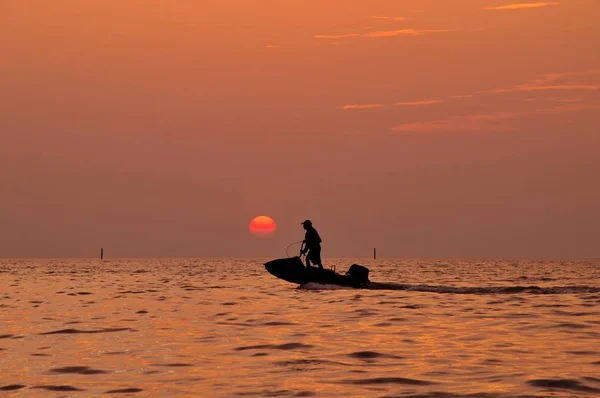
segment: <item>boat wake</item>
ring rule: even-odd
[[[372,290],[393,290],[404,291],[425,292],[445,294],[478,294],[482,295],[489,294],[520,294],[518,293],[543,295],[552,294],[571,294],[600,293],[600,287],[590,286],[562,286],[550,287],[528,286],[508,286],[486,287],[460,287],[450,286],[428,285],[423,284],[419,285],[385,283],[371,282],[363,289]],[[352,289],[352,288],[334,285],[315,283],[307,283],[298,288],[313,290],[327,290]]]

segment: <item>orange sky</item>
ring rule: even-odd
[[[600,24],[599,1],[522,2],[479,0],[343,1],[107,0],[4,0],[0,4],[0,257],[95,256],[103,245],[108,256],[282,256],[288,243],[303,238],[302,220],[310,217],[323,239],[323,256],[368,256],[375,245],[381,257],[600,257],[598,226],[600,222]],[[275,218],[278,228],[273,238],[256,240],[248,231],[248,221],[262,213]]]

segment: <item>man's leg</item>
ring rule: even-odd
[[[307,267],[311,267],[311,251],[309,251],[306,256],[306,265]]]
[[[321,269],[323,269],[321,258],[321,251],[322,250],[318,249],[313,252],[312,259],[313,263],[315,263]]]

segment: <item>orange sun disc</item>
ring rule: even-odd
[[[257,216],[250,222],[249,227],[250,232],[256,236],[269,236],[273,234],[276,230],[276,226],[275,221],[271,218],[267,216]]]

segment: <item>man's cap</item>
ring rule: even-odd
[[[309,220],[304,220],[306,221],[302,222],[302,225],[307,225],[305,224],[312,225],[312,222]]]

